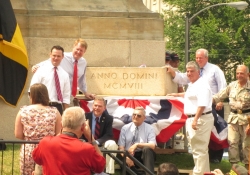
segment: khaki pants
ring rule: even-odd
[[[106,173],[113,174],[114,174],[115,171],[114,166],[115,160],[110,157],[111,156],[106,155]],[[104,147],[105,148],[108,150],[117,150],[118,148],[118,146],[115,141],[111,140],[109,140],[105,142]],[[114,156],[116,156],[116,153],[113,153]]]
[[[229,162],[232,163],[237,163],[241,161],[245,164],[249,164],[249,159],[248,161],[249,156],[250,142],[250,136],[247,136],[245,132],[245,130],[247,126],[247,124],[243,125],[235,124],[230,123],[229,125],[228,123],[228,137],[229,147],[228,151],[229,155]],[[240,151],[242,151],[243,155],[243,160],[240,160]],[[242,144],[242,150],[239,149],[240,141]]]
[[[202,115],[198,120],[197,125],[198,129],[197,130],[193,130],[192,125],[194,117],[188,118],[186,122],[187,138],[190,144],[191,144],[194,162],[195,166],[193,170],[193,175],[203,175],[205,171],[206,172],[210,172],[210,168],[208,150],[208,146],[212,129],[214,126],[214,118],[212,114]]]

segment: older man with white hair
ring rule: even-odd
[[[106,161],[101,152],[89,128],[88,123],[85,118],[85,114],[82,108],[78,107],[70,107],[65,110],[62,117],[62,133],[57,136],[52,136],[46,137],[40,141],[38,147],[34,150],[32,155],[34,160],[37,164],[42,165],[44,174],[65,174],[76,175],[83,174],[90,175],[91,172],[100,173],[104,170]],[[88,138],[89,142],[83,142],[79,139],[82,135],[83,133],[87,139]]]
[[[193,157],[195,166],[193,170],[193,175],[202,175],[206,172],[210,172],[210,168],[208,150],[208,146],[212,129],[214,124],[214,118],[212,114],[212,94],[211,89],[208,83],[204,77],[200,77],[200,70],[199,66],[196,62],[192,61],[187,63],[186,68],[187,72],[187,76],[190,82],[187,89],[186,93],[178,93],[168,94],[177,97],[184,97],[184,112],[188,117],[186,123],[187,137],[192,148]]]

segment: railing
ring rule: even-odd
[[[1,152],[0,175],[13,175],[20,174],[19,160],[20,158],[19,153],[20,155],[20,145],[23,144],[37,144],[40,142],[38,141],[14,141],[0,140],[0,144],[4,142],[7,146],[7,147],[6,151],[2,150]],[[122,175],[126,175],[126,171],[132,175],[137,175],[127,166],[126,165],[126,157],[128,157],[132,160],[133,160],[136,165],[140,168],[146,172],[151,175],[155,175],[151,171],[140,162],[132,156],[126,151],[112,150],[100,149],[104,153],[104,157],[106,153],[107,154],[117,162],[120,166],[122,170]],[[122,154],[124,155],[122,159],[122,161],[111,153],[117,153]],[[12,145],[12,149],[9,149],[11,146]],[[24,160],[25,162],[25,158],[24,156]]]

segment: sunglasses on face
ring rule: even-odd
[[[133,113],[133,117],[137,116],[139,118],[143,117],[141,116],[143,115]]]

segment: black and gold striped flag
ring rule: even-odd
[[[16,106],[24,90],[25,84],[27,79],[28,69],[28,60],[26,48],[24,44],[21,32],[16,20],[15,16],[10,0],[0,0],[0,96],[4,101],[6,103],[11,106]]]

